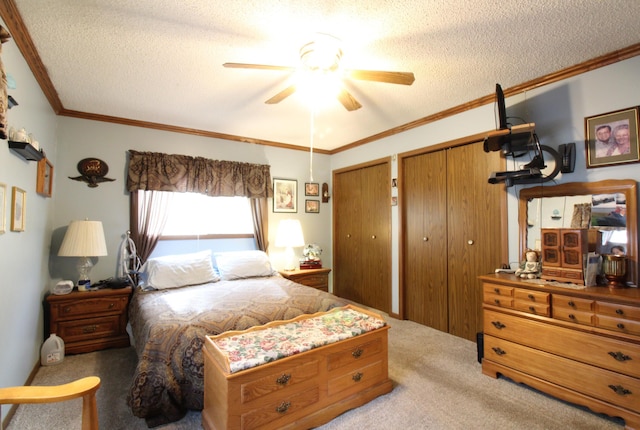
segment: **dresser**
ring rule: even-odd
[[[328,276],[331,270],[328,268],[320,268],[318,269],[301,269],[289,271],[280,271],[281,276],[297,283],[301,284],[328,292]]]
[[[501,375],[567,401],[588,407],[595,412],[623,418],[628,429],[640,429],[640,291],[636,288],[610,290],[606,287],[590,287],[579,289],[549,286],[542,283],[527,282],[512,275],[497,274],[479,277],[483,284],[483,302],[484,358],[482,362],[483,373],[493,377]]]
[[[74,291],[65,295],[48,295],[45,300],[45,338],[52,332],[62,338],[65,343],[65,353],[69,354],[89,352],[114,347],[126,347],[130,345],[129,337],[126,331],[128,303],[132,292],[131,286],[120,289],[105,289],[84,292]]]
[[[270,335],[264,331],[319,316],[321,318],[329,312],[310,315],[304,315],[288,321],[280,321],[238,332],[230,332],[217,336],[208,336],[203,347],[204,363],[204,407],[202,413],[203,428],[207,430],[238,429],[290,429],[313,428],[329,421],[347,410],[360,406],[379,396],[392,390],[392,383],[388,376],[388,325],[358,335],[280,358],[243,370],[232,370],[228,357],[240,357],[252,345],[258,343],[269,343]],[[221,339],[249,334],[260,342],[239,341],[239,350],[227,349],[224,354],[216,342]],[[300,338],[312,342],[313,335],[307,336],[307,326],[303,321]],[[378,316],[356,307],[346,307],[362,313]],[[278,344],[277,351],[287,351]]]

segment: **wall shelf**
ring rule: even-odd
[[[35,149],[30,143],[26,142],[22,142],[8,141],[9,148],[26,160],[33,161],[39,161],[44,157],[44,153]]]

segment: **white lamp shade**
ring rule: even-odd
[[[79,220],[70,222],[57,256],[78,257],[91,257],[104,256],[108,255],[102,223],[99,221]]]
[[[277,232],[275,245],[279,247],[300,247],[305,245],[302,229],[299,220],[289,219],[280,222]]]

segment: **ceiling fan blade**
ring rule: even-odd
[[[411,72],[376,71],[372,70],[345,70],[345,76],[355,79],[381,82],[394,84],[411,85],[415,80],[415,75]]]
[[[349,111],[353,111],[358,109],[362,107],[362,105],[348,92],[344,89],[341,89],[337,96],[338,99],[343,106]]]
[[[257,69],[268,70],[279,70],[290,71],[294,71],[297,69],[294,67],[282,66],[266,65],[258,64],[236,63],[224,63],[222,67],[231,68]]]
[[[287,97],[294,93],[296,89],[296,85],[291,85],[271,98],[269,99],[264,103],[269,104],[274,104],[278,103],[283,100]]]

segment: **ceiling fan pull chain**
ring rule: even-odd
[[[309,164],[310,178],[310,182],[313,182],[313,148],[315,127],[314,126],[314,107],[310,108],[310,157]]]

